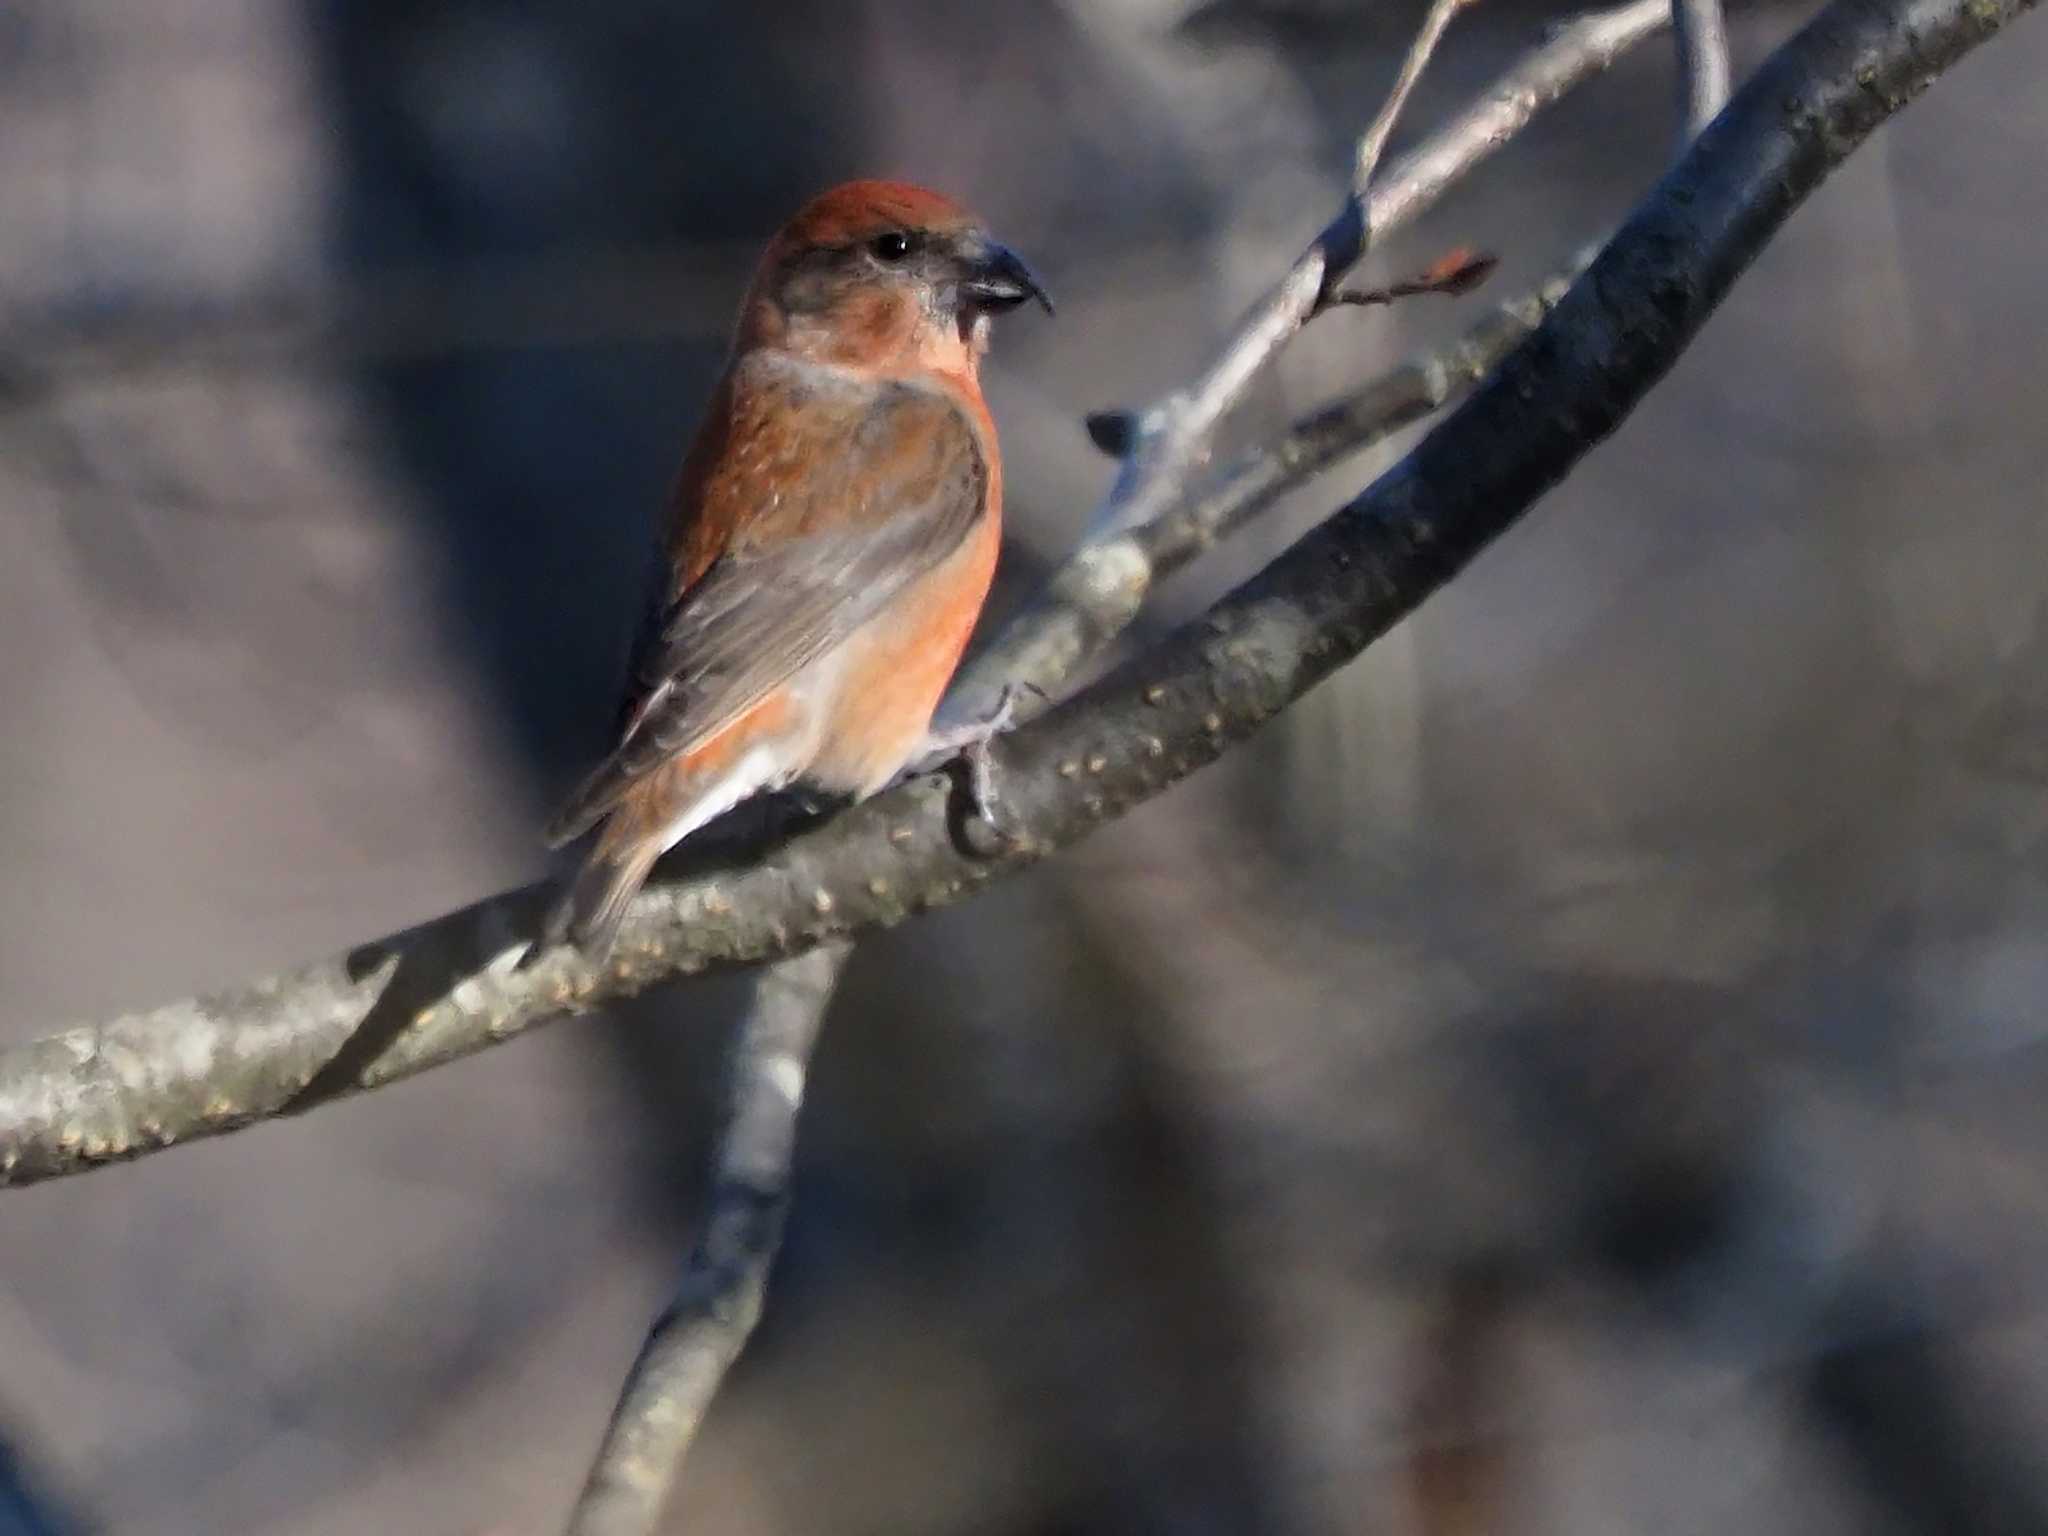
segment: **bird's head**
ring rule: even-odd
[[[757,272],[742,319],[741,346],[769,345],[810,359],[858,367],[921,367],[971,373],[986,344],[989,317],[1034,299],[1050,314],[1052,302],[1028,266],[960,206],[939,194],[903,182],[857,181],[828,190],[807,204],[769,244]]]

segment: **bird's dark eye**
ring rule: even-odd
[[[887,263],[896,263],[908,259],[917,244],[909,233],[898,230],[884,233],[874,238],[870,243],[870,250],[880,260]]]

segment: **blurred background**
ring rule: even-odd
[[[832,1015],[805,1118],[794,1214],[766,1317],[684,1472],[671,1524],[697,1533],[1938,1532],[2048,1530],[2048,547],[2041,264],[2048,30],[2036,22],[1987,47],[1868,147],[1798,216],[1654,398],[1521,528],[1415,619],[1240,752],[1040,871],[861,947]],[[632,0],[10,0],[0,29],[0,1040],[230,983],[391,930],[544,871],[535,828],[607,729],[644,546],[756,244],[811,190],[851,173],[901,174],[951,189],[1036,262],[1062,309],[1006,325],[990,375],[1013,501],[999,614],[1070,546],[1109,473],[1078,421],[1180,382],[1328,214],[1417,11],[1314,0],[805,0],[760,7]],[[507,1533],[558,1530],[645,1326],[671,1287],[700,1190],[718,1052],[743,986],[690,985],[312,1116],[0,1199],[0,1533]],[[1674,135],[1671,50],[1659,39],[1568,101],[1374,260],[1389,275],[1463,241],[1504,257],[1486,292],[1320,321],[1238,428],[1255,434],[1469,322],[1612,224],[1657,174]],[[1455,26],[1396,150],[1535,41],[1553,12],[1492,0]],[[1152,631],[1253,569],[1386,462],[1359,460],[1171,586]],[[1735,17],[1737,77],[1806,13],[1770,7]]]

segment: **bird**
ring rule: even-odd
[[[1000,540],[1003,477],[996,428],[978,382],[993,317],[1035,300],[1050,316],[1053,302],[1028,264],[952,198],[904,181],[862,180],[835,186],[806,203],[765,246],[741,306],[728,358],[670,492],[656,583],[636,644],[615,744],[546,828],[556,848],[595,831],[595,840],[548,915],[543,936],[601,959],[613,945],[629,904],[663,853],[745,800],[794,786],[860,800],[933,751],[970,746],[1006,724],[1009,711],[939,739],[930,724],[990,591]]]

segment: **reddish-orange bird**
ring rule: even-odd
[[[766,247],[744,302],[729,360],[675,483],[665,541],[665,578],[638,648],[617,747],[574,794],[547,831],[555,846],[598,828],[595,844],[550,920],[549,933],[600,955],[611,945],[629,901],[663,852],[746,798],[796,783],[862,798],[885,786],[930,743],[931,719],[988,594],[999,547],[1002,479],[996,432],[977,379],[992,316],[1033,299],[1052,307],[1028,266],[950,199],[908,184],[863,180],[829,190],[804,207]]]

